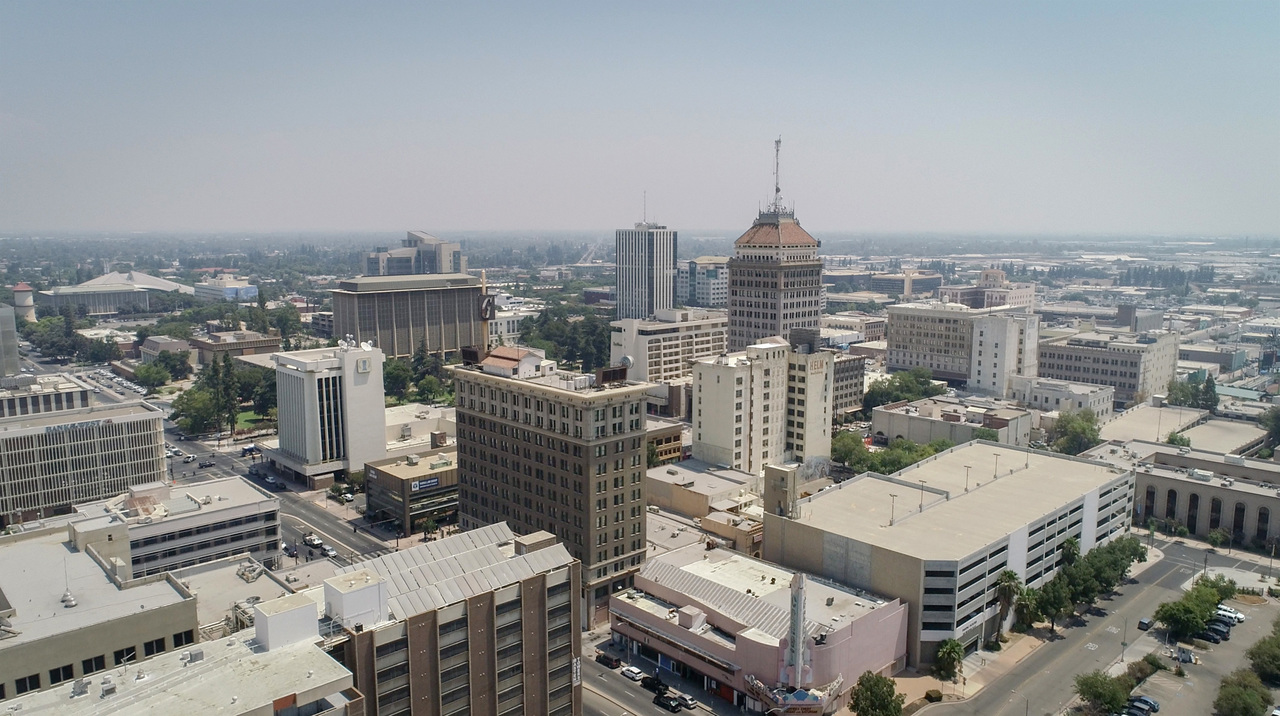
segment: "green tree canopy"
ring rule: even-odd
[[[938,677],[947,680],[954,679],[962,668],[964,656],[964,647],[957,639],[949,638],[939,642],[933,669]]]
[[[173,352],[166,350],[162,350],[156,356],[154,364],[162,368],[175,380],[181,380],[190,376],[193,371],[190,361],[190,351]]]
[[[1123,709],[1127,701],[1129,690],[1122,685],[1119,679],[1111,677],[1099,670],[1087,673],[1079,674],[1075,677],[1075,692],[1097,712],[1106,713],[1114,713]]]
[[[932,374],[928,369],[917,367],[909,370],[895,373],[889,377],[876,380],[866,391],[863,401],[863,411],[868,414],[877,406],[902,401],[912,401],[943,394],[947,389],[943,386],[932,383]]]
[[[399,359],[390,359],[385,362],[383,369],[384,388],[387,394],[401,400],[406,396],[412,377],[412,372],[409,366]]]
[[[1220,683],[1218,696],[1213,703],[1217,716],[1265,716],[1271,703],[1271,692],[1261,681],[1257,675],[1247,669],[1240,669],[1223,678]]]
[[[861,716],[901,716],[906,695],[896,692],[896,683],[892,678],[875,674],[867,670],[859,678],[850,694],[849,709]]]
[[[1100,430],[1092,410],[1083,409],[1078,411],[1062,411],[1050,432],[1049,439],[1055,451],[1070,455],[1077,455],[1101,443]]]
[[[135,371],[135,379],[138,384],[150,390],[153,390],[168,383],[171,379],[170,374],[163,368],[155,364],[145,364],[138,367]]]
[[[1166,444],[1184,447],[1191,447],[1191,442],[1190,438],[1175,431],[1171,431],[1165,440]]]
[[[219,413],[212,392],[201,388],[193,388],[184,392],[175,399],[172,404],[173,411],[171,417],[179,426],[184,433],[196,435],[208,432],[216,425],[219,418]]]

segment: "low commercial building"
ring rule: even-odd
[[[100,556],[129,565],[128,577],[138,578],[245,554],[268,566],[278,566],[280,557],[280,499],[262,490],[240,477],[231,477],[185,486],[178,495],[168,484],[156,483],[133,486],[125,493],[109,499],[78,505],[79,517],[70,524],[70,532],[78,547],[92,545]]]
[[[1171,531],[1184,526],[1188,534],[1203,539],[1212,531],[1224,531],[1236,545],[1264,549],[1280,537],[1280,466],[1273,462],[1195,448],[1186,448],[1148,440],[1108,442],[1093,448],[1085,456],[1111,463],[1124,470],[1132,470],[1135,478],[1134,522],[1144,525],[1152,518]]]
[[[825,315],[820,320],[820,327],[856,331],[863,336],[864,341],[884,341],[887,321],[884,316],[874,316],[852,311]]]
[[[1164,331],[1151,331],[1143,334],[1086,332],[1044,341],[1039,344],[1039,376],[1069,381],[1113,386],[1114,390],[1117,407],[1142,401],[1152,396],[1164,393],[1175,374],[1178,347],[1176,334]]]
[[[281,340],[278,336],[272,336],[252,331],[243,330],[226,332],[212,332],[201,338],[193,338],[190,342],[196,353],[196,358],[201,365],[207,365],[214,360],[221,360],[225,353],[233,357],[273,353],[280,350]]]
[[[669,309],[656,311],[653,320],[641,319],[624,319],[611,322],[610,365],[628,365],[628,379],[646,382],[657,382],[676,379],[691,373],[693,361],[722,354],[727,350],[728,318],[726,311]]]
[[[893,296],[908,297],[923,294],[931,294],[941,287],[943,279],[942,275],[933,271],[912,269],[907,269],[897,273],[881,273],[871,275],[869,290]]]
[[[196,284],[194,288],[194,297],[199,300],[212,302],[223,301],[239,303],[244,302],[256,301],[258,297],[258,286],[251,284],[245,279],[223,274],[217,277],[211,277],[202,282]]]
[[[1115,389],[1110,386],[1066,381],[1049,378],[1018,376],[1010,379],[1006,398],[1017,402],[1026,408],[1043,411],[1078,411],[1087,409],[1093,412],[1099,423],[1106,422],[1113,413]]]
[[[1228,373],[1243,369],[1248,361],[1248,351],[1244,348],[1207,343],[1209,344],[1183,344],[1178,347],[1178,361],[1206,362],[1218,365],[1222,371]]]
[[[942,286],[938,288],[938,298],[944,302],[959,303],[977,309],[1008,305],[1033,310],[1035,299],[1035,283],[1012,283],[1007,281],[1005,272],[999,269],[984,269],[975,285]]]
[[[488,322],[489,340],[489,346],[506,345],[515,345],[520,342],[521,324],[525,319],[538,316],[543,312],[539,309],[521,308],[522,309],[497,310],[493,319]]]
[[[998,603],[995,594],[997,576],[1007,568],[1029,586],[1040,587],[1058,572],[1063,541],[1074,537],[1084,553],[1123,534],[1130,527],[1135,475],[1102,462],[1012,447],[984,441],[974,441],[947,451],[889,476],[867,473],[806,497],[782,502],[781,514],[765,510],[765,560],[899,600],[909,605],[907,656],[912,666],[933,661],[940,641],[955,638],[971,650],[995,634]]]
[[[131,486],[163,480],[165,476],[163,412],[147,403],[137,402],[85,408],[75,408],[47,414],[12,417],[0,421],[0,524],[9,525],[72,512],[72,505],[121,494]]]
[[[334,336],[334,317],[332,311],[315,311],[310,316],[310,324],[313,333],[319,337],[330,338]]]
[[[904,668],[907,652],[907,606],[897,599],[881,597],[818,579],[728,550],[707,548],[699,543],[648,559],[635,580],[635,588],[612,595],[610,606],[612,638],[630,653],[655,661],[661,669],[701,683],[702,699],[712,695],[751,712],[768,711],[782,695],[800,688],[822,695],[821,702],[829,708],[841,706],[858,675],[868,671],[889,676]]]
[[[714,466],[698,460],[688,460],[680,463],[650,468],[646,473],[644,484],[649,507],[674,512],[688,517],[701,518],[715,511],[736,513],[760,502],[760,477],[742,471]]]
[[[190,362],[191,345],[188,341],[167,336],[149,336],[144,340],[139,348],[139,353],[143,364],[153,363],[161,352],[167,351],[176,355],[184,353],[188,354],[187,361]]]
[[[72,681],[112,669],[126,668],[165,652],[181,649],[195,642],[198,630],[196,598],[167,573],[137,580],[116,572],[111,562],[91,549],[81,549],[70,539],[64,526],[0,538],[0,572],[5,576],[0,589],[0,616],[4,621],[4,638],[0,640],[0,699],[56,687],[67,689]]]
[[[74,308],[83,306],[89,316],[115,315],[123,308],[130,312],[143,313],[150,311],[150,292],[146,289],[129,284],[108,285],[60,286],[36,292],[36,304],[56,311],[65,305]]]
[[[658,464],[664,464],[680,461],[683,457],[683,435],[688,425],[677,421],[651,417],[646,420],[646,451],[651,445]]]
[[[90,407],[91,386],[71,374],[34,375],[29,373],[0,378],[0,419],[52,413]]]
[[[381,714],[413,714],[417,716],[460,716],[471,714],[582,716],[580,601],[581,566],[551,534],[542,531],[516,538],[504,523],[482,527],[344,568],[309,592],[312,624],[317,603],[323,605],[329,650],[355,675],[355,686]]]
[[[1213,452],[1240,455],[1252,455],[1267,445],[1268,431],[1262,428],[1255,422],[1211,418],[1182,432],[1190,441],[1193,446]]]
[[[876,407],[872,412],[871,432],[874,444],[887,445],[894,440],[906,439],[921,445],[937,440],[946,440],[958,445],[979,437],[978,430],[990,430],[995,432],[996,438],[987,433],[987,439],[1007,445],[1025,446],[1029,444],[1034,420],[1030,412],[1002,401],[979,398],[949,398],[939,397],[910,402],[903,401]]]
[[[457,450],[448,450],[440,453],[420,456],[416,454],[365,463],[366,514],[376,522],[389,520],[396,531],[409,535],[420,529],[418,522],[429,519],[438,525],[456,523],[458,506]]]

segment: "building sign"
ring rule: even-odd
[[[66,432],[74,430],[94,428],[102,424],[102,420],[87,421],[48,426],[45,429],[45,434],[54,434]]]
[[[422,480],[414,481],[411,484],[411,491],[417,491],[422,489],[426,489],[438,486],[439,482],[439,477],[433,477]]]
[[[572,685],[577,686],[581,684],[581,661],[580,657],[574,657],[572,660]]]

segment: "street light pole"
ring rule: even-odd
[[[1128,627],[1127,616],[1123,617],[1124,621],[1124,631],[1122,635],[1122,649],[1121,662],[1123,663],[1125,660],[1125,656],[1127,645],[1127,631]]]
[[[1023,698],[1026,703],[1025,714],[1027,716],[1029,716],[1029,698],[1016,690],[1012,690],[1011,693],[1015,694]]]

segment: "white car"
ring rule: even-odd
[[[332,546],[326,545],[322,545],[320,549],[321,553],[326,557],[331,558],[336,558],[338,555],[337,551]]]
[[[684,708],[691,709],[697,709],[699,705],[697,701],[692,697],[686,694],[679,694],[677,697],[680,703]]]
[[[627,666],[621,670],[622,675],[633,681],[639,681],[644,677],[644,672],[640,669],[634,666]]]

